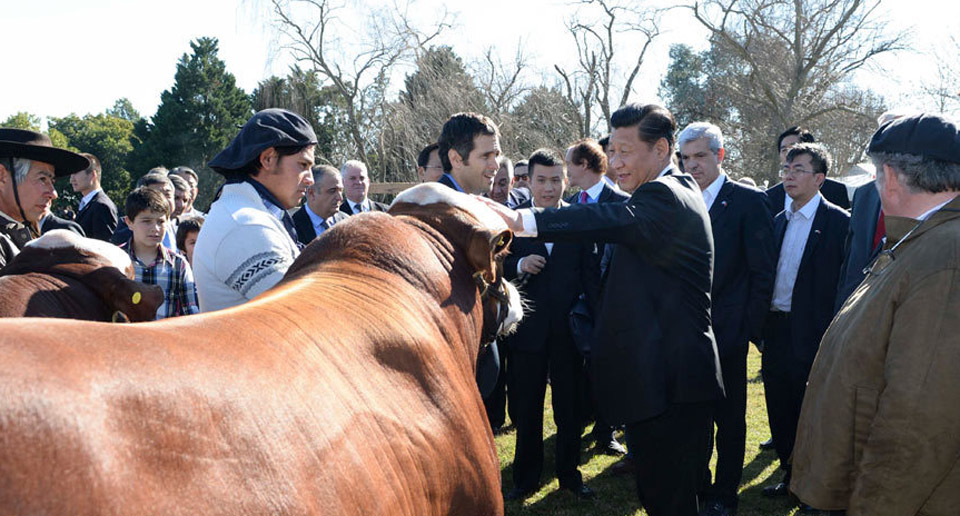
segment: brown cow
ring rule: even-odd
[[[163,300],[163,290],[157,285],[147,285],[134,281],[133,265],[127,253],[109,243],[82,237],[68,230],[53,230],[27,244],[21,252],[0,272],[0,317],[49,317],[104,321],[116,320],[137,322],[155,319],[157,310]]]
[[[495,272],[510,240],[509,230],[473,198],[431,183],[401,193],[390,212],[359,215],[335,226],[306,248],[279,285],[247,304],[221,311],[134,325],[120,325],[48,319],[39,324],[18,320],[0,321],[0,514],[142,515],[253,514],[398,515],[502,515],[498,457],[474,376],[482,336],[512,329],[520,319],[518,293]]]

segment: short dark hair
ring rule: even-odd
[[[170,207],[165,196],[155,189],[152,189],[146,186],[139,186],[128,194],[125,203],[125,215],[132,221],[142,212],[148,210],[162,213],[169,218],[170,214]]]
[[[609,134],[604,136],[598,140],[598,144],[601,146],[605,153],[608,149],[609,145],[610,136]]]
[[[777,151],[779,152],[783,140],[790,136],[798,136],[799,140],[799,143],[816,143],[816,139],[812,133],[806,129],[800,126],[794,126],[787,129],[779,135],[777,142]]]
[[[140,178],[137,182],[137,187],[144,187],[156,184],[170,184],[173,188],[173,183],[166,173],[156,172],[149,172]]]
[[[478,113],[467,112],[454,114],[444,124],[438,142],[438,152],[444,172],[449,172],[453,169],[448,154],[450,149],[454,150],[460,155],[462,159],[467,160],[474,147],[474,138],[479,135],[499,136],[499,130],[491,119]]]
[[[797,157],[805,154],[811,156],[811,162],[815,173],[821,173],[826,176],[831,166],[832,159],[830,154],[825,147],[820,144],[814,143],[800,143],[790,148],[786,158],[786,162],[790,163]]]
[[[417,165],[422,168],[426,168],[429,162],[429,156],[433,151],[438,149],[439,145],[436,143],[431,143],[422,149],[418,155],[417,160]]]
[[[188,181],[178,175],[172,175],[168,174],[168,178],[172,184],[175,191],[184,191],[192,193],[192,189]]]
[[[649,144],[654,144],[662,138],[666,139],[670,149],[673,149],[674,139],[677,128],[676,122],[670,111],[661,106],[653,104],[642,105],[638,103],[629,103],[616,110],[611,116],[611,127],[618,128],[637,126],[640,140]]]
[[[205,219],[198,216],[196,217],[189,217],[180,221],[177,228],[176,237],[176,242],[178,249],[183,250],[185,247],[185,241],[188,235],[192,232],[199,232]]]
[[[98,177],[98,178],[102,178],[102,167],[100,162],[98,158],[92,154],[88,153],[81,153],[81,155],[87,158],[90,162],[90,166],[83,170],[87,173],[96,172]]]
[[[563,160],[556,151],[548,148],[539,148],[528,158],[528,169],[531,176],[534,170],[534,165],[539,165],[547,167],[553,167],[564,164]]]
[[[521,167],[527,167],[527,173],[521,176],[522,177],[526,177],[529,173],[529,164],[527,159],[522,159],[520,160],[515,162],[514,165],[514,171],[516,171],[516,168]],[[516,178],[516,174],[515,172],[515,176]]]
[[[197,173],[191,168],[187,166],[178,166],[168,172],[168,175],[186,175],[191,177],[195,183],[199,183],[199,177]]]
[[[591,138],[583,138],[573,143],[570,148],[570,161],[576,165],[581,165],[585,164],[587,168],[597,174],[602,175],[606,173],[607,169],[607,158],[600,144],[595,140]]]

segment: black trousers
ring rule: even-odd
[[[744,342],[742,348],[720,357],[720,362],[726,397],[715,402],[705,464],[708,466],[704,471],[705,485],[703,492],[706,498],[719,501],[731,506],[736,506],[738,502],[738,491],[741,480],[745,455],[746,429],[747,381],[747,356],[748,344]],[[715,445],[717,456],[716,470],[712,483],[708,464]]]
[[[696,403],[677,403],[669,405],[667,411],[657,417],[627,425],[628,444],[637,468],[636,478],[638,495],[649,516],[695,516],[699,513],[697,492],[704,466],[703,451],[709,438],[713,407],[711,402]]]
[[[488,419],[493,430],[499,429],[505,424],[506,418],[507,398],[506,393],[507,373],[509,352],[506,351],[507,347],[506,342],[500,342],[500,368],[498,378],[493,390],[490,395],[483,399]]]
[[[795,441],[798,422],[808,376],[812,365],[797,357],[791,337],[790,325],[791,315],[779,312],[771,312],[766,321],[763,329],[764,347],[762,358],[762,370],[765,392],[765,398],[773,438],[781,469],[790,473],[790,461]]]
[[[547,349],[539,352],[523,352],[510,347],[507,394],[509,399],[510,413],[516,428],[516,445],[512,473],[515,487],[525,490],[533,490],[539,488],[543,466],[543,412],[547,379],[549,373],[554,419],[557,427],[556,442],[556,474],[561,487],[578,488],[582,483],[582,477],[579,471],[581,436],[581,425],[579,401],[581,390],[583,359],[573,342],[568,332],[553,325],[547,340]]]

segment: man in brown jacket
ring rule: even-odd
[[[960,256],[960,125],[939,116],[923,114],[886,123],[872,137],[868,152],[877,167],[877,185],[886,217],[887,239],[884,252],[870,265],[864,281],[845,303],[824,336],[809,378],[799,424],[793,458],[792,491],[804,502],[823,510],[846,511],[847,516],[960,515]]]

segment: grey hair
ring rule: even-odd
[[[25,181],[29,171],[32,166],[33,161],[25,158],[11,158],[14,176],[15,181],[19,184],[21,184]]]
[[[705,122],[693,122],[683,129],[678,137],[677,144],[679,148],[688,143],[704,137],[709,139],[709,146],[711,151],[715,154],[719,154],[720,149],[724,148],[723,136],[719,127],[711,123]]]
[[[347,160],[342,166],[340,170],[341,174],[345,174],[348,168],[357,168],[367,172],[367,166],[362,161],[356,160]]]
[[[168,174],[167,176],[173,185],[175,191],[185,191],[192,194],[192,188],[188,181],[182,177],[178,175]]]
[[[311,170],[314,183],[311,187],[313,190],[319,192],[319,188],[322,181],[326,176],[330,175],[339,177],[341,174],[335,167],[328,165],[314,165]]]
[[[911,193],[937,193],[960,190],[960,163],[952,163],[938,160],[926,159],[919,155],[896,153],[873,152],[868,154],[877,169],[877,184],[883,186],[886,176],[881,172],[883,165],[887,165],[895,171]]]

